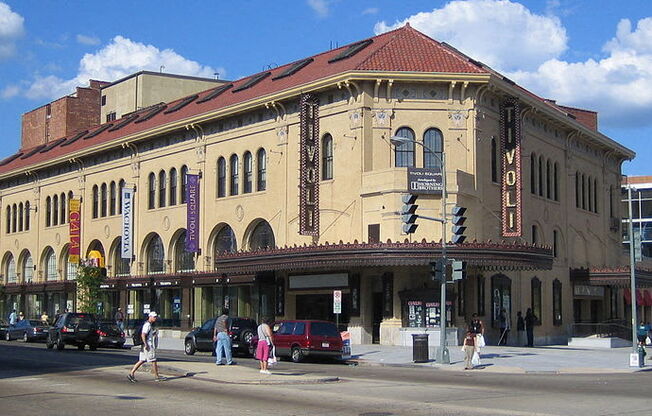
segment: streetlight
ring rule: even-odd
[[[441,157],[435,152],[427,146],[422,143],[410,138],[395,136],[391,136],[390,141],[396,148],[400,145],[410,143],[418,144],[439,159],[441,164],[442,184],[441,213],[442,218],[436,220],[442,223],[442,252],[441,256],[445,272],[447,265],[447,258],[446,235],[447,223],[446,204],[447,200],[446,181],[445,156],[444,148],[442,143]],[[441,279],[440,298],[440,347],[437,352],[436,361],[441,364],[450,364],[450,356],[446,344],[446,273],[444,272]]]
[[[634,240],[633,231],[632,195],[632,190],[637,191],[629,184],[629,180],[627,180],[628,200],[628,211],[629,215],[628,226],[629,243],[630,271],[631,315],[632,329],[632,352],[637,354],[637,320],[636,297],[635,268]]]

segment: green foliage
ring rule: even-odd
[[[97,303],[100,299],[100,286],[106,278],[102,273],[100,267],[86,266],[82,264],[78,269],[78,273],[76,281],[77,285],[77,294],[78,308],[81,312],[90,313],[97,313],[96,307]]]

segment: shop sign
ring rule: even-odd
[[[407,170],[408,193],[413,194],[432,194],[441,195],[443,188],[443,181],[441,167],[437,166],[432,168],[415,168],[409,167]]]
[[[301,275],[297,275],[289,276],[289,289],[306,289],[323,288],[346,287],[348,286],[348,273],[334,273],[332,274],[323,274]]]
[[[604,297],[604,287],[598,286],[578,285],[574,285],[574,295],[577,296]]]
[[[319,174],[320,170],[319,133],[319,99],[315,94],[301,94],[300,103],[300,151],[299,216],[299,234],[305,235],[319,236]]]
[[[122,190],[122,223],[121,254],[121,258],[131,260],[133,256],[133,200],[134,188],[124,187]]]
[[[511,98],[501,103],[500,114],[500,135],[502,167],[502,182],[501,186],[502,194],[502,237],[518,237],[522,236],[521,215],[521,144],[521,125],[520,106],[517,98]]]
[[[195,174],[187,174],[186,200],[187,202],[187,221],[185,247],[185,251],[195,253],[199,251],[199,175]]]
[[[70,243],[68,259],[68,263],[79,263],[80,259],[80,240],[81,214],[80,207],[81,201],[78,199],[71,199],[69,202],[69,225]]]
[[[341,314],[342,310],[342,291],[340,290],[334,290],[333,293],[333,313],[336,314]]]

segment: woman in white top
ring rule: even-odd
[[[268,361],[273,344],[273,334],[270,326],[271,320],[268,318],[264,318],[262,323],[257,327],[258,342],[255,357],[260,363],[260,373],[265,374],[272,374],[268,369]]]

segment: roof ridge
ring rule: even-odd
[[[392,34],[390,39],[382,46],[377,48],[374,52],[370,54],[361,62],[356,66],[356,69],[359,69],[369,62],[371,58],[375,57],[379,52],[383,50],[397,38],[398,32],[412,27],[408,24],[401,27],[385,33],[378,35],[374,36],[375,39],[381,36],[386,35]]]

